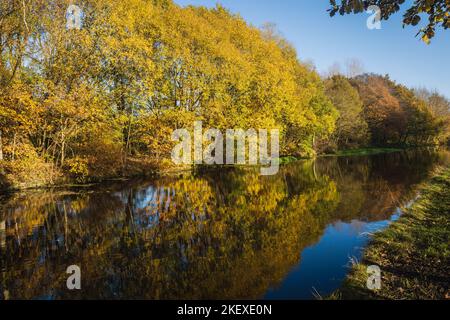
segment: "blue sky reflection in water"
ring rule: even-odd
[[[311,299],[313,294],[319,294],[324,297],[330,294],[340,286],[348,271],[352,261],[359,261],[362,256],[362,251],[370,239],[370,234],[388,227],[390,222],[394,219],[384,221],[368,223],[360,221],[353,221],[350,223],[339,222],[327,227],[323,236],[319,242],[315,245],[307,248],[302,252],[300,264],[293,269],[279,287],[269,290],[265,297],[267,299]]]

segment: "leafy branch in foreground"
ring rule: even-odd
[[[422,40],[428,44],[435,35],[436,28],[439,27],[446,29],[450,27],[450,0],[415,0],[412,6],[404,13],[403,18],[404,26],[407,25],[417,26],[426,15],[428,18],[428,23],[416,34],[422,36]],[[337,13],[343,15],[353,13],[357,14],[366,11],[370,6],[374,5],[379,7],[381,11],[381,20],[388,20],[391,16],[399,11],[405,0],[342,0],[338,2],[335,0],[330,0],[331,7],[329,10],[331,18]]]

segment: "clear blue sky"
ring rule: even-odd
[[[255,26],[260,26],[266,22],[275,23],[282,34],[297,48],[300,59],[313,61],[319,72],[325,72],[335,61],[344,65],[346,60],[350,58],[356,58],[362,61],[366,71],[382,74],[390,74],[391,78],[410,87],[418,87],[422,86],[432,89],[436,89],[450,98],[450,65],[448,61],[450,56],[450,31],[439,31],[430,45],[423,44],[416,35],[419,27],[408,27],[402,28],[402,14],[396,14],[388,21],[382,21],[382,30],[368,30],[366,22],[370,15],[365,13],[359,15],[337,16],[330,18],[327,11],[329,4],[329,0],[223,0],[219,1],[209,0],[174,0],[181,5],[200,5],[212,7],[218,2],[235,13],[239,13],[246,21]]]

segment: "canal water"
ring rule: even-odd
[[[281,167],[277,176],[263,177],[257,169],[234,168],[199,170],[194,173],[145,181],[114,183],[82,189],[62,189],[23,192],[1,198],[0,207],[0,298],[19,299],[314,299],[317,295],[326,296],[338,288],[347,274],[351,260],[358,260],[372,233],[384,228],[401,213],[402,208],[418,197],[418,185],[429,177],[435,167],[450,162],[448,151],[417,150],[362,157],[320,158],[315,161],[299,161]],[[82,290],[67,290],[68,266],[80,266]]]

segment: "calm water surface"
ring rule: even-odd
[[[367,157],[339,158],[322,158],[315,161],[302,161],[283,166],[277,176],[261,177],[258,170],[242,169],[210,170],[189,175],[76,190],[35,191],[4,197],[0,203],[0,298],[21,299],[259,299],[312,299],[315,291],[325,296],[338,288],[348,271],[350,259],[359,257],[371,233],[387,226],[400,212],[399,208],[406,205],[417,197],[417,187],[437,165],[450,162],[446,151],[410,151]],[[82,291],[69,291],[66,287],[66,268],[71,265],[81,266]]]

